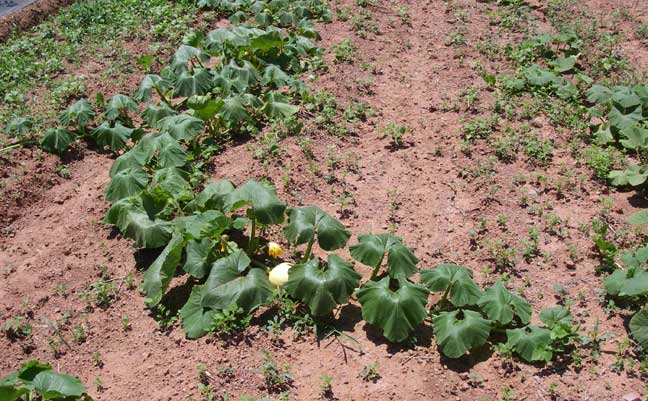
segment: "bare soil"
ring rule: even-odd
[[[330,64],[330,70],[311,85],[331,91],[343,102],[364,101],[380,114],[359,126],[352,136],[338,139],[320,131],[310,133],[319,172],[312,172],[296,138],[285,139],[283,158],[265,164],[253,157],[254,144],[233,144],[213,159],[213,179],[227,178],[240,183],[252,178],[269,178],[277,184],[280,197],[292,205],[313,204],[341,218],[354,235],[393,229],[414,249],[424,269],[446,261],[470,266],[480,284],[491,283],[498,275],[484,271],[493,264],[486,248],[472,246],[469,232],[485,217],[490,235],[507,239],[519,249],[531,226],[543,227],[546,222],[520,203],[520,192],[525,192],[533,205],[549,205],[564,224],[563,234],[542,230],[540,248],[545,255],[526,263],[521,257],[512,275],[513,288],[522,288],[537,314],[542,307],[556,306],[555,285],[561,285],[576,302],[571,309],[586,334],[600,320],[600,331],[617,336],[605,342],[597,365],[587,359],[581,370],[559,363],[541,366],[506,361],[488,347],[459,360],[447,360],[437,351],[429,322],[417,329],[415,347],[405,348],[387,344],[376,330],[362,321],[357,301],[345,306],[335,327],[356,341],[341,337],[317,341],[311,336],[296,338],[289,329],[281,335],[282,343],[273,342],[263,325],[269,316],[260,310],[251,327],[233,344],[209,337],[194,341],[186,340],[180,327],[161,333],[136,290],[128,290],[123,279],[129,272],[139,274],[150,255],[137,254],[129,242],[101,223],[109,204],[103,199],[112,158],[85,148],[67,164],[72,176],[65,180],[52,173],[53,156],[36,159],[30,150],[13,153],[11,163],[23,163],[26,178],[17,184],[23,196],[2,200],[0,250],[0,322],[22,313],[26,302],[32,313],[34,349],[27,355],[19,342],[0,337],[0,375],[7,374],[29,358],[51,361],[58,370],[77,375],[91,387],[90,394],[100,400],[178,400],[199,397],[196,365],[205,363],[218,392],[264,396],[263,377],[258,371],[264,350],[272,351],[278,363],[291,365],[294,400],[318,400],[321,374],[333,376],[333,391],[338,400],[500,400],[508,386],[519,400],[620,400],[625,393],[645,390],[645,375],[612,371],[617,345],[626,335],[626,317],[606,314],[600,303],[601,278],[593,273],[597,262],[590,237],[577,229],[601,212],[601,196],[614,200],[609,219],[619,221],[646,205],[632,193],[615,192],[590,178],[592,172],[569,152],[569,133],[557,133],[542,116],[533,122],[539,136],[554,140],[555,156],[549,167],[534,168],[522,154],[514,164],[494,163],[492,174],[469,174],[488,157],[487,144],[475,146],[471,158],[460,152],[462,121],[486,111],[493,99],[471,64],[484,58],[471,45],[459,49],[444,44],[458,23],[442,1],[408,1],[412,27],[402,24],[391,4],[370,7],[382,33],[358,39],[347,22],[337,21],[319,26],[325,48],[352,36],[357,46],[352,63]],[[99,277],[99,265],[104,265],[121,290],[118,298],[110,307],[88,311],[78,295]],[[466,0],[459,2],[469,15],[467,43],[498,34],[487,18],[494,5]],[[85,324],[88,339],[78,345],[68,333],[55,359],[47,343],[64,312],[71,312],[70,325]],[[444,112],[441,104],[473,84],[479,89],[480,99],[475,111]],[[566,169],[588,180],[574,179],[562,195],[532,179],[514,185],[514,177],[536,173],[559,180]],[[404,147],[395,149],[378,131],[388,120],[413,127]],[[625,48],[630,60],[647,60],[648,49],[634,38]],[[358,377],[359,371],[374,362],[381,377],[374,384]],[[171,295],[180,305],[187,292],[178,278]],[[332,151],[341,159],[340,167],[327,171],[326,159]],[[606,11],[618,2],[590,0],[592,5]],[[497,227],[496,218],[501,212],[509,215],[506,228]],[[52,288],[64,283],[68,296],[56,295]],[[550,398],[549,385],[557,384],[558,398]],[[123,331],[121,321],[127,315],[132,329]],[[375,66],[376,75],[362,69],[364,62]],[[92,353],[99,352],[103,363],[96,367]],[[347,194],[354,200],[341,206],[340,196]],[[284,186],[280,178],[289,171],[290,182]],[[570,247],[577,249],[577,261],[570,258]],[[337,181],[328,185],[325,176],[333,174]],[[221,373],[225,367],[233,369],[231,377]],[[369,270],[355,266],[367,277]],[[102,386],[92,384],[100,376]]]

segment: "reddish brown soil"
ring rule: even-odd
[[[54,13],[60,8],[74,2],[74,0],[39,0],[9,15],[0,18],[0,40],[5,38],[13,32],[19,30],[24,30],[36,25]]]
[[[19,343],[0,338],[0,375],[8,373],[29,358],[51,361],[57,369],[77,375],[91,386],[91,394],[101,400],[174,400],[198,398],[196,365],[203,362],[212,374],[215,391],[260,396],[266,394],[259,371],[263,350],[272,351],[278,362],[292,365],[294,400],[318,400],[320,374],[332,375],[335,396],[341,400],[489,400],[502,399],[504,387],[511,387],[518,400],[550,400],[549,385],[555,382],[560,400],[619,400],[624,393],[644,390],[645,376],[612,372],[616,344],[627,335],[622,316],[607,316],[599,303],[602,279],[593,273],[597,262],[590,238],[578,231],[579,224],[588,224],[601,208],[599,197],[608,195],[615,202],[609,220],[620,221],[641,206],[631,193],[608,192],[608,188],[589,179],[591,172],[569,154],[568,135],[555,132],[542,117],[535,122],[538,135],[555,140],[555,157],[549,168],[531,168],[523,155],[513,164],[494,163],[495,175],[463,178],[465,172],[487,158],[487,145],[475,146],[471,159],[460,152],[460,123],[471,114],[439,111],[444,98],[457,96],[461,89],[474,85],[481,89],[477,112],[485,110],[492,98],[470,64],[484,58],[470,46],[458,50],[443,44],[457,23],[442,2],[410,1],[411,27],[402,25],[391,4],[371,8],[383,34],[360,40],[343,21],[320,26],[324,47],[353,36],[358,47],[352,64],[335,64],[314,86],[332,91],[344,103],[353,98],[364,101],[381,114],[359,126],[354,135],[340,140],[318,131],[311,133],[319,173],[311,173],[296,138],[285,139],[282,160],[263,164],[252,157],[255,144],[233,145],[213,159],[213,178],[228,178],[240,183],[251,178],[269,177],[277,184],[280,196],[292,205],[314,204],[339,217],[355,235],[395,228],[421,259],[420,267],[430,267],[440,262],[456,262],[472,268],[479,283],[491,283],[498,275],[483,271],[492,265],[485,249],[471,250],[469,231],[485,218],[492,237],[508,238],[519,250],[530,226],[544,227],[544,221],[520,205],[520,190],[526,191],[533,205],[549,204],[566,225],[563,237],[542,231],[540,249],[548,257],[519,262],[512,273],[511,288],[522,288],[537,314],[544,307],[556,305],[554,285],[563,285],[573,300],[582,292],[572,310],[586,334],[599,318],[602,332],[616,334],[616,338],[605,341],[598,365],[589,360],[581,370],[560,365],[534,366],[515,362],[512,367],[488,348],[460,360],[444,359],[436,349],[429,322],[418,329],[416,347],[405,349],[388,345],[375,330],[362,322],[357,301],[343,308],[337,329],[358,341],[328,339],[318,343],[310,335],[295,341],[290,330],[282,334],[283,346],[274,344],[263,327],[267,318],[262,311],[238,344],[230,345],[214,339],[186,340],[178,326],[169,333],[160,333],[137,292],[125,288],[122,278],[136,270],[142,258],[127,242],[100,223],[108,206],[104,198],[111,158],[88,151],[82,159],[70,162],[71,178],[50,183],[48,178],[22,182],[25,187],[37,186],[41,195],[20,203],[3,203],[3,217],[18,215],[6,229],[10,234],[0,239],[0,312],[2,321],[23,312],[25,298],[33,311],[35,351],[24,355]],[[99,277],[98,265],[104,265],[119,284],[119,298],[110,307],[87,312],[78,295]],[[89,336],[83,344],[75,344],[67,329],[62,354],[55,360],[47,345],[53,322],[69,310],[72,324],[84,323]],[[532,180],[517,187],[510,182],[515,176],[535,171],[556,179],[563,167],[587,178],[570,184],[563,197]],[[463,1],[471,22],[466,35],[469,43],[496,33],[485,14],[493,5]],[[413,128],[404,148],[396,149],[377,130],[388,121],[407,124]],[[343,159],[346,152],[357,155],[359,170],[345,174],[341,167],[328,173],[325,160],[331,148]],[[357,377],[363,367],[377,361],[381,378],[372,384]],[[347,210],[341,210],[338,199],[345,189],[354,198]],[[54,294],[53,287],[65,283],[70,294],[65,298]],[[496,227],[496,215],[508,214],[507,230]],[[362,91],[357,80],[372,77],[371,92]],[[574,264],[567,255],[569,243],[576,247],[579,259]],[[374,64],[379,74],[373,75],[360,69],[363,62]],[[397,191],[398,210],[390,210],[390,191]],[[217,373],[228,366],[234,370],[232,378],[220,378]],[[127,314],[133,329],[124,332],[120,320]],[[93,352],[99,352],[104,365],[98,368],[93,362]],[[630,57],[646,57],[646,47],[637,49]],[[183,294],[183,280],[176,280],[174,293]],[[329,186],[323,177],[333,173],[338,180]],[[289,169],[290,183],[284,187],[281,178]],[[102,390],[93,386],[96,377],[102,378]],[[35,162],[29,162],[27,172],[36,172]]]

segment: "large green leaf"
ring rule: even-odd
[[[231,126],[233,125],[236,126],[244,122],[250,121],[251,117],[248,112],[244,104],[243,100],[239,95],[234,97],[226,98],[220,110],[220,115],[227,124]]]
[[[385,337],[392,342],[401,342],[408,338],[413,330],[427,317],[426,307],[429,292],[424,287],[410,283],[403,279],[400,280],[398,288],[393,291],[390,287],[390,277],[386,277],[379,281],[370,281],[363,287],[357,291],[358,300],[362,305],[362,315],[365,321],[382,329]]]
[[[60,374],[50,370],[47,370],[40,373],[35,377],[32,384],[35,391],[41,396],[43,400],[59,399],[68,397],[72,397],[74,399],[79,398],[85,393],[86,389],[81,383],[79,379],[65,374]]]
[[[188,162],[188,156],[186,152],[179,142],[168,133],[164,133],[157,137],[157,146],[158,150],[157,159],[157,163],[160,168],[178,167],[182,167]]]
[[[451,358],[459,358],[472,349],[484,345],[489,337],[490,331],[490,321],[483,318],[481,314],[477,312],[469,310],[457,310],[449,312],[442,312],[433,318],[434,330],[435,335],[440,348],[443,354]],[[461,313],[462,317],[458,318]]]
[[[254,180],[250,180],[230,193],[226,199],[226,209],[233,211],[241,208],[245,206],[252,206],[251,211],[257,220],[263,224],[277,224],[283,222],[286,205],[277,198],[275,190]]]
[[[629,323],[630,333],[634,339],[644,350],[648,352],[648,309],[643,309],[645,310],[639,312],[632,317]]]
[[[577,60],[576,56],[572,55],[567,57],[559,58],[554,60],[549,63],[553,68],[553,70],[557,72],[562,73],[566,72],[572,69],[576,64]]]
[[[113,224],[121,231],[124,236],[136,240],[136,247],[149,248],[158,248],[166,245],[171,237],[173,228],[173,223],[166,220],[156,219],[154,215],[149,215],[142,207],[142,203],[141,199],[131,197],[122,199],[114,203],[111,206],[104,220],[105,224]]]
[[[506,330],[508,347],[518,354],[523,359],[528,362],[542,361],[547,362],[552,359],[553,353],[550,346],[551,340],[551,330],[532,325],[522,328]]]
[[[279,92],[269,92],[263,97],[264,103],[262,110],[269,118],[276,119],[284,119],[293,115],[299,111],[299,107],[289,104],[289,98]]]
[[[272,286],[268,279],[267,273],[263,269],[257,268],[250,269],[247,274],[243,275],[237,270],[235,265],[229,264],[228,265],[220,264],[216,261],[213,265],[209,276],[205,284],[205,288],[203,292],[202,303],[203,306],[215,309],[226,309],[234,304],[243,309],[244,313],[249,313],[261,306],[269,303],[272,299]]]
[[[586,91],[588,101],[592,103],[601,104],[607,103],[612,97],[612,92],[609,88],[596,84]]]
[[[181,259],[184,242],[182,235],[176,232],[161,253],[146,271],[143,277],[142,289],[146,295],[145,302],[150,308],[157,305],[161,300],[164,293],[175,273],[178,265]]]
[[[637,269],[644,267],[648,262],[648,245],[640,248],[633,252],[626,252],[621,255],[621,261],[630,269],[634,268]]]
[[[191,71],[183,71],[176,79],[175,83],[174,96],[180,96],[187,97],[195,95],[203,95],[209,92],[212,86],[212,80],[208,69],[202,68],[196,68]]]
[[[628,217],[627,221],[631,224],[636,225],[641,225],[648,224],[648,210],[641,210]]]
[[[166,92],[171,85],[169,81],[163,78],[158,75],[152,74],[147,74],[143,78],[137,91],[134,96],[134,99],[141,102],[149,102],[152,97],[152,90],[154,89],[160,92]]]
[[[500,325],[506,325],[512,322],[514,317],[517,316],[523,324],[528,324],[532,313],[530,304],[523,298],[509,291],[501,281],[497,281],[493,286],[484,291],[484,293],[479,299],[477,303],[491,321],[495,322]]]
[[[315,206],[308,206],[306,207],[289,209],[288,214],[289,217],[288,224],[284,229],[284,234],[291,243],[298,245],[310,242],[316,235],[320,247],[325,250],[330,251],[344,247],[351,235],[339,221]]]
[[[641,268],[635,267],[623,270],[620,269],[615,271],[604,279],[605,288],[608,294],[613,296],[628,297],[643,295],[648,295],[648,271]]]
[[[234,89],[241,94],[251,91],[248,89],[258,83],[261,79],[259,74],[255,67],[250,63],[246,61],[243,62],[243,66],[240,66],[233,60],[226,64],[214,80],[216,85],[222,89],[224,93],[229,94],[233,88]]]
[[[195,62],[197,64],[204,62],[209,60],[210,56],[202,50],[192,46],[185,45],[181,45],[174,54],[171,60],[171,65],[173,69],[176,73],[180,73],[189,69],[191,63]]]
[[[533,65],[524,70],[524,75],[526,79],[531,85],[543,87],[555,82],[558,78],[556,74],[550,71],[546,70],[542,68],[537,65]]]
[[[559,325],[571,325],[572,321],[572,314],[567,308],[560,306],[545,308],[540,312],[539,318],[550,329]]]
[[[187,244],[186,253],[187,254],[185,263],[183,269],[192,276],[200,279],[204,277],[208,274],[211,267],[212,257],[211,253],[214,246],[213,241],[207,238],[199,240],[193,239],[188,240]]]
[[[135,195],[141,192],[148,182],[149,178],[145,171],[140,168],[126,168],[113,175],[106,191],[106,197],[109,201],[114,202],[120,199]]]
[[[204,238],[214,238],[219,239],[221,234],[230,226],[231,220],[220,211],[211,209],[204,212],[199,212],[189,216],[177,218],[176,220],[176,225],[184,231],[187,238],[199,239]]]
[[[265,68],[263,75],[262,83],[265,85],[273,85],[277,88],[285,86],[289,82],[293,79],[287,74],[279,67],[272,64],[268,64]]]
[[[204,121],[198,118],[183,113],[183,114],[166,117],[158,121],[157,125],[163,133],[164,132],[169,133],[174,139],[181,141],[189,142],[195,139],[197,135],[203,131],[205,126]]]
[[[212,209],[224,211],[226,206],[227,198],[235,189],[234,185],[228,180],[219,180],[221,181],[211,182],[205,186],[205,187],[186,208],[189,210],[197,210]]]
[[[31,118],[27,117],[15,117],[8,122],[5,126],[3,130],[4,134],[22,135],[26,134],[31,130],[33,126],[33,122]]]
[[[361,276],[353,270],[352,264],[335,255],[329,255],[327,264],[321,266],[317,258],[312,259],[306,263],[293,266],[289,271],[289,279],[284,288],[291,296],[304,302],[309,308],[312,314],[316,316],[328,315],[337,305],[348,302],[349,297],[358,286]]]
[[[622,110],[628,110],[633,109],[642,104],[641,98],[629,87],[625,86],[614,86],[613,89],[613,93],[611,99],[615,107],[616,107]]]
[[[433,269],[421,271],[421,282],[425,284],[430,290],[437,292],[444,292],[452,304],[458,307],[462,307],[466,305],[476,305],[482,295],[482,292],[472,279],[472,271],[464,267],[453,264],[440,264]]]
[[[43,137],[40,142],[41,147],[42,147],[47,151],[51,153],[61,153],[68,148],[69,145],[76,139],[74,134],[66,129],[60,128],[54,129],[48,129]]]
[[[18,372],[13,373],[0,379],[0,401],[13,401],[18,400],[20,396],[28,392],[29,391],[20,385],[20,381],[18,377]]]
[[[97,143],[99,145],[103,147],[107,146],[114,151],[120,150],[126,147],[126,143],[135,130],[128,128],[116,121],[113,128],[110,123],[106,121],[100,125],[94,130],[92,131],[92,135]]]
[[[627,129],[633,127],[636,123],[642,119],[642,111],[641,107],[637,107],[637,108],[630,112],[626,113],[620,110],[615,107],[611,107],[608,117],[610,124],[614,127],[619,130]]]
[[[154,127],[158,127],[158,123],[167,117],[173,116],[179,114],[169,106],[163,103],[158,106],[152,104],[148,104],[146,108],[142,114],[142,118],[149,126]]]
[[[637,126],[635,126],[628,128],[621,130],[622,139],[620,139],[620,142],[625,148],[637,150],[638,149],[643,149],[648,147],[648,129],[641,128]]]
[[[419,260],[413,253],[411,249],[403,245],[401,238],[388,234],[370,234],[358,236],[359,243],[349,247],[352,258],[366,265],[376,268],[380,267],[386,252],[388,257],[388,273],[392,278],[404,277],[408,277],[417,272],[417,264]]]
[[[131,112],[135,112],[137,109],[137,104],[134,100],[129,97],[122,94],[118,94],[111,97],[107,104],[105,113],[104,115],[107,120],[117,120],[125,114]]]
[[[609,173],[608,177],[613,185],[618,186],[624,186],[629,185],[634,186],[638,186],[644,183],[648,178],[648,170],[646,166],[640,165],[630,165],[627,169],[623,170],[614,170]]]
[[[66,110],[59,118],[59,121],[66,126],[74,126],[83,131],[93,120],[96,115],[91,103],[85,99],[80,99]]]
[[[185,200],[193,198],[192,188],[190,184],[186,179],[186,172],[176,167],[169,167],[167,168],[162,168],[156,171],[151,180],[151,188],[159,187],[160,188],[176,200]]]
[[[195,339],[203,336],[208,333],[213,323],[215,311],[202,305],[202,301],[204,286],[194,286],[188,300],[179,313],[186,336],[191,339]]]

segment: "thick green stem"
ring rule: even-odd
[[[374,268],[371,275],[370,280],[373,281],[376,279],[378,272],[381,266],[385,255],[384,252],[380,260],[376,266]]]
[[[251,229],[248,245],[247,251],[248,255],[252,256],[254,249],[254,244],[256,232],[256,218],[252,218]]]
[[[31,141],[21,141],[3,148],[0,148],[0,153],[16,148],[24,146],[31,145],[35,144],[37,142]]]
[[[438,304],[444,304],[447,302],[447,298],[449,294],[451,288],[451,284],[449,284],[443,295],[441,300],[440,300]]]
[[[304,256],[302,260],[302,263],[306,263],[309,259],[311,255],[314,242],[314,235],[309,242],[307,246],[307,248],[304,254]]]
[[[174,108],[170,102],[166,97],[161,89],[160,89],[156,86],[155,88],[162,101],[168,105],[172,108]]]

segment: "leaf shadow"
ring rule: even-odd
[[[471,351],[470,354],[457,358],[450,358],[440,353],[440,363],[450,370],[460,373],[469,372],[476,364],[487,361],[492,357],[493,351],[492,347],[487,343],[482,346]]]
[[[366,322],[362,329],[365,331],[367,338],[377,346],[383,345],[387,345],[387,351],[391,354],[396,354],[405,351],[412,350],[416,346],[427,348],[432,345],[433,332],[432,328],[428,325],[423,324],[419,325],[408,339],[400,343],[393,343],[384,338],[382,330]]]
[[[159,256],[163,249],[163,247],[158,248],[150,249],[146,248],[136,249],[133,255],[135,262],[135,266],[137,270],[142,271],[146,270],[155,260]],[[113,227],[113,231],[117,231],[118,234],[117,229]]]
[[[191,293],[192,289],[196,284],[194,279],[188,276],[184,283],[169,288],[164,295],[160,303],[174,315],[178,313],[181,308],[185,305],[188,300]]]
[[[414,142],[410,141],[403,141],[403,143],[401,144],[396,144],[392,142],[391,141],[388,145],[384,146],[384,149],[387,150],[392,153],[412,148],[416,146]]]
[[[628,198],[628,201],[632,207],[644,209],[648,208],[648,199],[636,192],[633,195]]]

